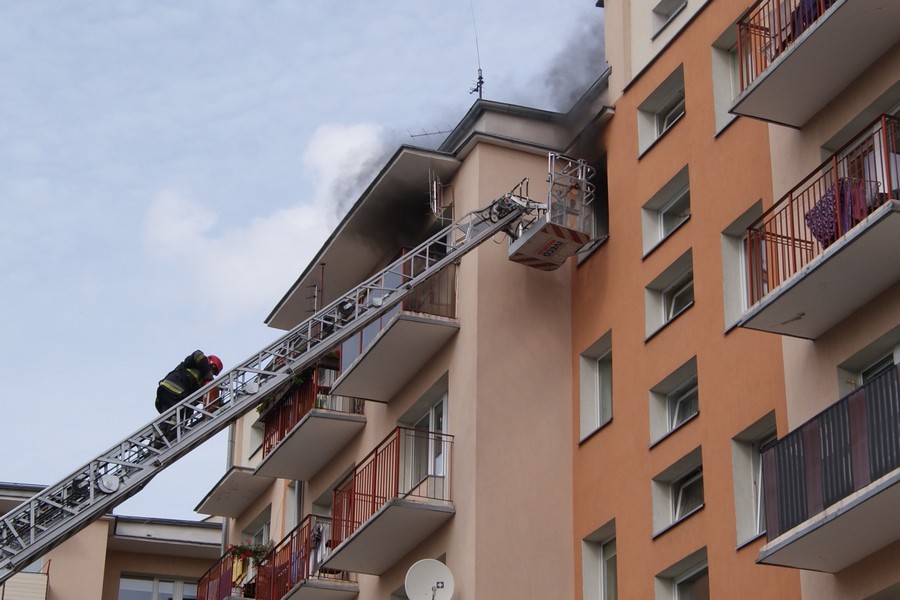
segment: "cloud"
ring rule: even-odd
[[[146,253],[163,267],[157,287],[188,292],[194,301],[210,307],[217,322],[231,322],[270,308],[274,299],[281,297],[319,249],[327,236],[384,162],[389,148],[382,128],[368,124],[339,125],[329,124],[317,128],[301,158],[302,166],[312,184],[308,200],[238,224],[223,225],[213,205],[182,190],[168,189],[158,192],[145,212],[142,225],[142,242]],[[179,301],[192,301],[178,292]],[[257,215],[261,205],[257,204],[252,209]]]

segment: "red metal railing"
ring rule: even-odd
[[[742,92],[754,82],[771,64],[776,58],[790,46],[822,15],[834,4],[835,0],[760,0],[738,24],[738,56],[740,68],[740,83]]]
[[[265,424],[263,443],[263,457],[267,456],[313,408],[329,410],[351,414],[364,414],[364,402],[358,399],[334,395],[330,395],[330,388],[338,374],[339,358],[329,358],[318,362],[302,374],[303,379],[300,383],[292,385],[275,401],[275,405],[264,413],[263,419]]]
[[[231,594],[233,586],[233,578],[235,559],[232,555],[225,554],[199,579],[197,586],[197,600],[222,600]]]
[[[256,583],[256,600],[279,600],[300,582],[311,579],[353,582],[357,577],[352,573],[321,568],[321,564],[329,552],[328,543],[330,539],[331,518],[309,515],[270,551],[259,566]]]
[[[900,153],[900,118],[882,115],[786,194],[748,228],[746,241],[748,288],[748,302],[751,307],[770,291],[778,287],[889,199],[900,199]]]
[[[332,538],[332,547],[336,547],[351,535],[389,501],[401,497],[415,497],[446,501],[450,499],[449,472],[453,436],[441,433],[398,427],[349,474],[334,490]]]
[[[900,366],[894,366],[843,398],[781,439],[762,455],[767,535],[769,541],[900,467]]]
[[[456,318],[456,265],[452,264],[444,268],[415,289],[404,299],[402,303],[388,312],[343,343],[341,354],[341,370],[346,370],[353,361],[362,353],[397,312],[406,311],[422,313],[447,318]],[[395,286],[399,287],[405,279],[397,274]],[[371,298],[370,301],[379,302],[380,298]]]

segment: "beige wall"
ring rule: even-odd
[[[101,598],[103,594],[104,576],[104,568],[109,530],[109,520],[101,519],[90,524],[76,535],[48,553],[45,557],[45,561],[50,560],[50,572],[48,600],[83,600],[89,598]]]

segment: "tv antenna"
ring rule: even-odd
[[[477,73],[477,79],[474,87],[470,90],[470,94],[478,92],[478,98],[481,99],[483,90],[484,80],[480,60],[480,52],[478,43],[477,30],[474,7],[474,2],[470,2],[471,12],[472,10],[473,28],[475,36],[476,54],[478,66]]]
[[[405,576],[405,590],[409,600],[451,600],[454,592],[454,579],[452,573],[446,565],[434,559],[423,559],[412,565]]]

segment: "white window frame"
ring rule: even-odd
[[[582,441],[612,420],[613,388],[613,366],[612,333],[610,330],[579,356],[579,367],[580,389],[579,393],[580,411],[580,421],[579,425],[580,437]]]
[[[686,93],[683,65],[679,65],[637,108],[638,141],[639,151],[641,155],[650,148],[686,114]]]
[[[687,311],[694,303],[694,295],[693,290],[694,284],[692,250],[689,249],[645,287],[646,337],[650,337],[680,315]],[[690,300],[680,305],[678,301],[688,295]]]
[[[712,45],[712,70],[714,101],[714,109],[716,121],[716,134],[720,132],[735,119],[736,115],[729,112],[740,91],[740,64],[738,59],[737,42],[737,25],[732,23]]]
[[[645,257],[689,220],[691,214],[689,172],[689,167],[685,166],[651,197],[642,207],[642,244]],[[682,215],[668,222],[674,210],[680,210]]]
[[[151,600],[159,600],[161,593],[169,593],[160,591],[160,584],[163,582],[169,582],[173,583],[173,593],[172,598],[175,600],[183,600],[185,592],[185,585],[189,586],[194,585],[194,590],[193,597],[197,597],[197,582],[176,577],[158,577],[131,575],[123,573],[120,577],[118,589],[120,594],[123,579],[124,580],[152,582]]]
[[[681,365],[657,384],[649,390],[650,433],[651,444],[656,444],[699,414],[699,383],[696,357],[694,356]],[[679,398],[691,391],[692,387],[696,387],[698,396],[697,410],[676,424],[673,409]]]
[[[617,554],[615,521],[611,520],[582,540],[581,548],[582,582],[582,597],[586,600],[617,600]]]
[[[682,87],[670,96],[656,113],[656,136],[660,137],[665,133],[685,115],[685,93]]]
[[[776,426],[775,411],[770,411],[732,438],[732,455],[733,483],[736,536],[738,547],[745,545],[766,531],[765,518],[764,486],[762,476],[762,453],[776,441]]]
[[[617,600],[617,553],[616,540],[614,537],[600,544],[600,600]]]
[[[666,238],[685,222],[690,218],[690,188],[686,185],[659,211],[659,239],[661,240]]]
[[[682,384],[672,392],[666,396],[666,400],[668,421],[668,432],[673,431],[688,421],[699,412],[699,404],[698,381],[695,374],[691,379]],[[686,405],[686,401],[693,405],[693,410],[688,414],[683,414],[679,420],[679,409]]]
[[[754,204],[724,230],[721,235],[722,251],[724,318],[724,326],[727,331],[735,326],[749,306],[749,299],[747,275],[747,254],[746,233],[747,229],[763,212],[761,200],[757,200]],[[767,275],[763,274],[764,280]]]
[[[672,483],[672,524],[677,523],[704,506],[704,494],[702,465],[695,468]],[[684,506],[686,492],[691,492],[695,489],[694,486],[699,486],[700,494],[700,500],[696,505],[690,506]]]
[[[445,391],[439,399],[427,409],[426,413],[419,418],[413,426],[416,431],[428,431],[427,446],[427,455],[426,476],[445,476],[445,469],[443,436],[430,435],[436,433],[445,433],[447,421],[447,395]],[[409,444],[410,452],[415,452],[415,444]],[[415,468],[415,459],[408,462],[411,468]],[[425,422],[425,430],[419,426]]]
[[[762,454],[769,448],[776,443],[777,437],[775,431],[771,431],[752,441],[750,445],[751,449],[752,480],[753,492],[753,510],[755,530],[755,535],[760,535],[766,532],[765,492],[764,487]]]
[[[694,286],[693,269],[680,276],[674,284],[662,291],[664,310],[663,325],[671,321],[693,305],[694,301]]]
[[[653,511],[653,524],[654,536],[659,535],[701,509],[705,504],[705,492],[703,486],[703,465],[701,448],[697,447],[653,478],[651,482],[651,488]],[[700,484],[700,502],[695,506],[685,505],[687,492],[691,491],[691,486]]]
[[[654,36],[664,29],[687,5],[687,0],[661,0],[652,9],[654,25],[653,32]]]

